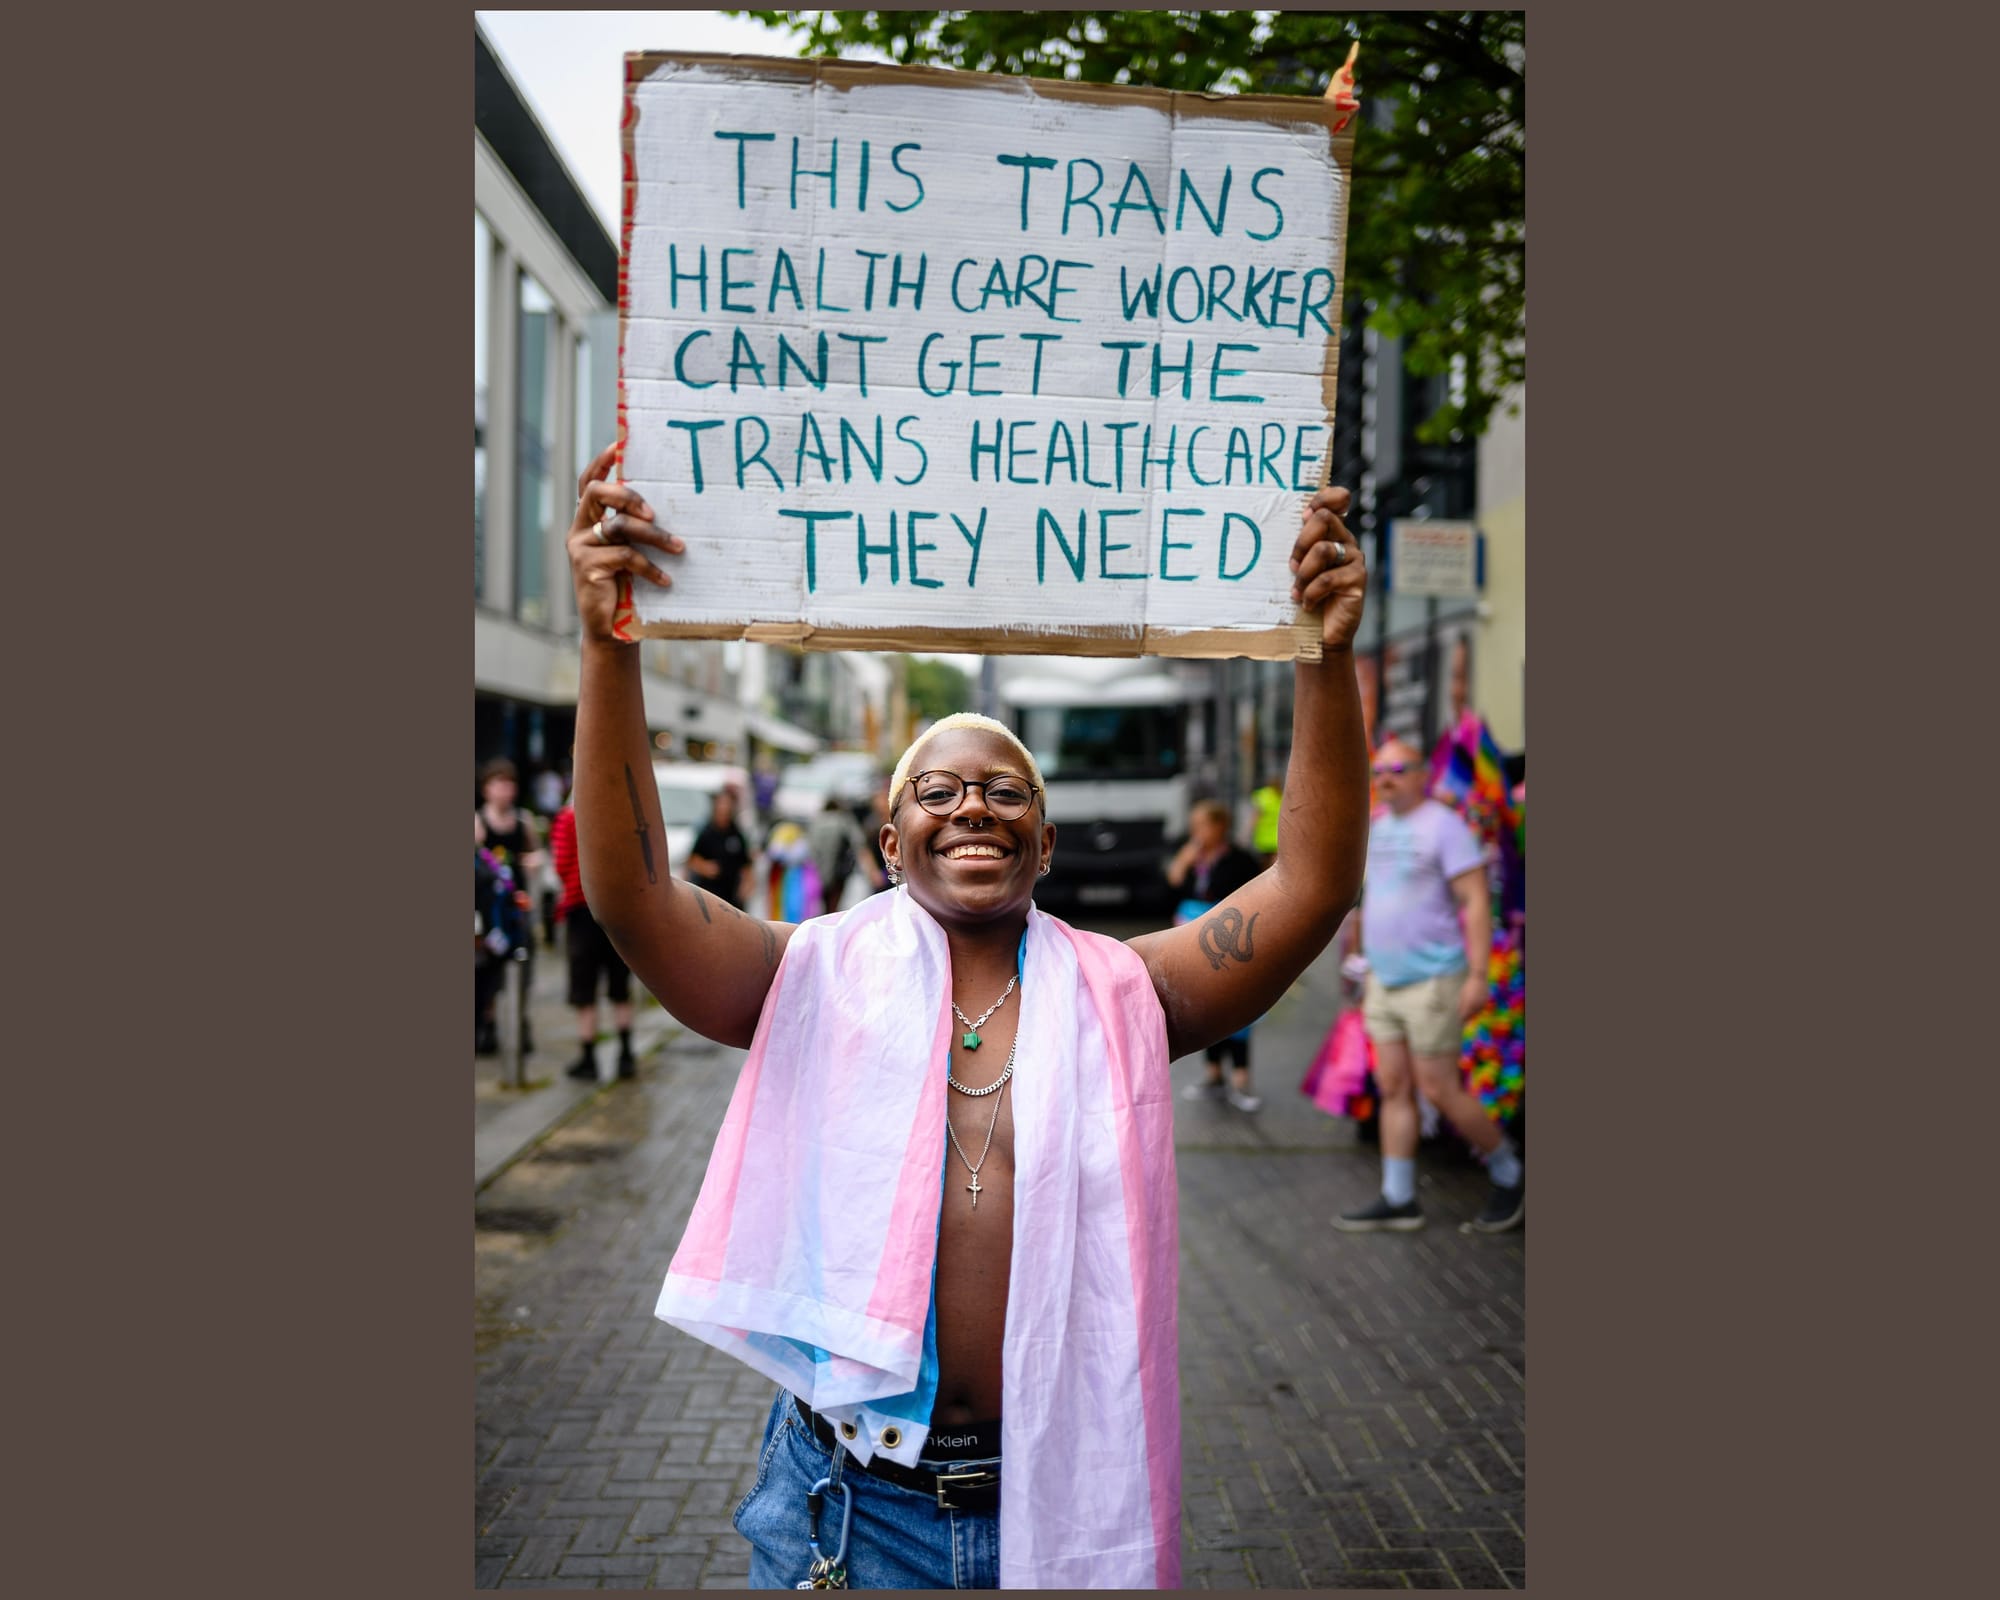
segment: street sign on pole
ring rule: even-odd
[[[1477,596],[1477,530],[1471,522],[1398,519],[1390,523],[1391,551],[1389,585],[1393,592],[1406,596],[1464,600]]]

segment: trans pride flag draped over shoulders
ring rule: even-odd
[[[833,1418],[858,1424],[852,1453],[915,1462],[937,1386],[932,1291],[943,1186],[951,960],[942,928],[901,889],[798,926],[775,979],[655,1314],[767,1375]],[[1142,961],[1125,946],[1034,911],[1025,940],[1013,1112],[1015,1135],[1013,1249],[1002,1363],[1001,1583],[1005,1587],[1170,1588],[1179,1586],[1180,1449],[1177,1368],[1177,1205],[1164,1016]],[[878,1441],[891,1422],[904,1430],[894,1450]]]
[[[1525,910],[1525,822],[1507,788],[1501,752],[1487,723],[1471,710],[1440,741],[1431,759],[1431,794],[1460,813],[1487,851],[1492,898],[1491,1003],[1465,1027],[1460,1066],[1492,1117],[1510,1121],[1519,1110],[1525,1077],[1525,953],[1521,930],[1513,915]]]

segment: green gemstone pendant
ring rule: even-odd
[[[979,1048],[981,1041],[980,1035],[975,1031],[969,1031],[962,1035],[962,1047],[969,1051]]]

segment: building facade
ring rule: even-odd
[[[474,250],[475,260],[474,762],[505,755],[528,781],[545,768],[565,772],[574,741],[578,669],[577,626],[564,546],[581,470],[616,436],[618,249],[490,44],[475,24]],[[738,641],[646,641],[639,645],[647,724],[661,756],[748,764],[764,753],[782,760],[811,753],[829,742],[877,746],[888,734],[889,668],[875,659],[801,654]]]

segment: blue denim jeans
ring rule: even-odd
[[[852,1492],[852,1513],[845,1563],[849,1588],[997,1588],[999,1584],[999,1514],[941,1510],[932,1496],[873,1477],[843,1451],[836,1483]],[[789,1392],[780,1390],[767,1421],[756,1483],[734,1512],[734,1525],[752,1546],[748,1588],[791,1589],[806,1577],[812,1562],[806,1496],[814,1483],[836,1471],[833,1456],[806,1427]],[[830,1557],[839,1545],[843,1501],[838,1488],[825,1492],[820,1532],[820,1549]],[[926,1471],[997,1467],[997,1459],[923,1458]]]

